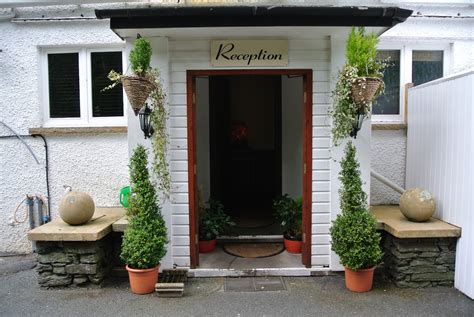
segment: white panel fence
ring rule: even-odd
[[[420,187],[427,189],[434,195],[437,202],[436,217],[462,228],[462,237],[458,240],[457,248],[455,274],[455,287],[470,297],[474,299],[474,92],[474,69],[467,72],[433,81],[410,89],[408,97],[408,132],[406,182],[407,188]]]

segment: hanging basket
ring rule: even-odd
[[[359,105],[367,104],[372,102],[382,82],[381,78],[365,77],[358,77],[351,88],[352,97],[355,103]]]
[[[133,110],[137,117],[139,111],[144,105],[149,96],[152,91],[154,86],[152,82],[145,78],[136,76],[122,76],[122,83],[127,96]]]

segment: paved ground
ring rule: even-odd
[[[0,316],[191,316],[447,316],[451,317],[466,316],[474,317],[474,302],[453,288],[442,287],[418,290],[412,289],[399,289],[386,282],[377,282],[373,291],[363,294],[358,294],[347,291],[344,287],[344,282],[342,276],[335,276],[304,278],[283,278],[287,290],[275,291],[232,292],[224,291],[224,278],[189,279],[185,297],[177,299],[165,299],[150,295],[137,296],[130,293],[127,280],[119,279],[110,282],[102,289],[45,290],[39,288],[36,282],[36,271],[30,268],[32,264],[32,258],[10,258],[0,257]]]

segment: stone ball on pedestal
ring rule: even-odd
[[[81,225],[87,223],[92,217],[94,213],[95,209],[95,205],[93,200],[89,194],[83,192],[69,191],[61,201],[59,205],[59,214],[63,221],[71,225]]]
[[[431,218],[435,211],[436,206],[435,201],[431,193],[426,190],[419,188],[412,188],[404,192],[401,197],[399,206],[402,213],[405,217],[411,221],[418,222],[423,222],[428,220]]]

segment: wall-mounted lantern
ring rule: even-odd
[[[355,139],[357,136],[358,131],[360,131],[364,120],[365,119],[365,115],[362,111],[358,111],[357,115],[356,120],[353,125],[353,129],[349,135]]]
[[[154,130],[151,123],[151,110],[148,106],[147,104],[140,109],[139,114],[139,118],[141,130],[143,131],[145,139],[146,139],[152,136],[154,132]]]

